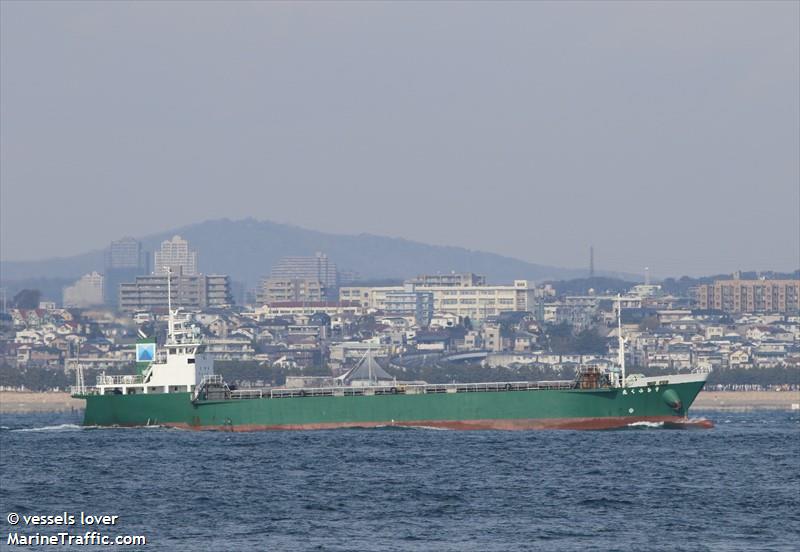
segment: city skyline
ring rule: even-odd
[[[330,234],[320,233],[292,225],[282,225],[249,218],[235,221],[224,219],[212,220],[182,228],[170,230],[164,233],[140,237],[125,236],[107,243],[105,247],[73,256],[29,261],[0,260],[1,272],[5,272],[4,280],[14,280],[40,277],[42,269],[29,268],[37,266],[48,266],[65,261],[84,259],[89,255],[95,256],[102,255],[105,259],[105,271],[115,270],[110,264],[115,246],[130,247],[132,243],[139,249],[140,261],[142,265],[132,273],[141,274],[158,273],[156,256],[164,255],[163,248],[166,246],[173,247],[173,240],[177,239],[183,249],[191,268],[181,269],[187,274],[197,272],[197,249],[180,235],[205,226],[228,225],[249,227],[262,224],[273,227],[308,233],[333,238],[360,239],[365,235]],[[673,273],[662,273],[658,265],[641,267],[635,272],[620,271],[605,265],[603,257],[599,255],[596,263],[595,248],[592,244],[586,249],[586,262],[585,266],[563,267],[533,263],[529,265],[544,270],[552,269],[557,272],[569,272],[569,276],[527,277],[534,280],[549,280],[566,279],[602,275],[633,281],[646,281],[648,277],[660,280],[667,278],[678,278],[683,276],[698,277],[729,275],[741,272],[758,273],[794,273],[800,270],[800,260],[795,268],[787,270],[777,270],[770,267],[756,267],[741,265],[731,271],[715,271],[700,273],[691,273],[684,271]],[[278,268],[278,264],[294,257],[311,259],[315,256],[327,257],[325,245],[310,246],[310,250],[304,253],[303,249],[309,249],[308,242],[299,249],[286,248],[286,253],[282,258],[275,260],[273,265],[268,264],[258,276],[258,280],[267,277]],[[455,273],[473,270],[471,266],[464,266],[463,261],[437,269],[436,274]],[[67,276],[76,277],[87,271],[103,270],[99,257],[94,263],[81,269]],[[492,257],[494,253],[455,247],[455,249],[470,254]],[[426,248],[439,246],[399,238],[400,243],[415,245]],[[218,236],[214,245],[218,246],[228,238],[233,243],[238,243],[241,237]],[[229,272],[229,266],[220,266],[217,261],[214,268],[206,269],[214,272]],[[370,237],[391,242],[397,238],[367,235]],[[411,276],[402,272],[395,274],[386,274],[378,277]],[[504,279],[509,282],[519,277],[524,277],[523,272]],[[511,261],[528,262],[512,257],[501,257]],[[132,269],[122,269],[121,272],[127,274]],[[421,268],[417,272],[422,273],[430,270]],[[152,242],[149,248],[142,244]],[[66,276],[59,271],[57,277]],[[345,272],[352,268],[345,266]],[[18,274],[21,269],[24,275]],[[302,236],[299,241],[304,242]]]
[[[109,237],[144,236],[209,219],[255,217],[341,234],[369,233],[492,252],[551,266],[586,267],[590,243],[597,252],[598,268],[638,273],[647,265],[658,275],[722,273],[742,269],[793,271],[800,262],[800,167],[799,5],[795,3],[699,3],[359,4],[314,5],[267,3],[243,4],[233,11],[216,4],[2,3],[2,77],[0,84],[0,258],[5,261],[67,256],[104,247]],[[38,232],[26,231],[31,213],[36,213]]]
[[[130,237],[112,241],[105,252],[105,269],[102,274],[93,269],[63,288],[63,304],[74,306],[104,305],[131,311],[166,300],[163,280],[168,266],[183,284],[175,286],[180,295],[187,294],[194,306],[206,304],[207,300],[221,304],[233,297],[231,278],[225,269],[209,276],[197,273],[197,252],[189,241],[176,234],[160,242],[153,253],[155,269],[148,276],[149,254],[139,241]],[[325,252],[315,251],[313,255],[289,255],[278,258],[264,272],[256,286],[246,290],[247,282],[236,282],[243,297],[249,292],[257,303],[334,301],[341,282],[337,265]],[[699,285],[696,299],[702,309],[747,303],[750,308],[768,309],[775,304],[785,311],[787,304],[796,303],[796,291],[784,291],[797,286],[800,280],[783,280],[788,276],[765,271],[747,272],[736,271],[727,278],[723,275],[715,284],[719,289],[710,294],[711,285]],[[398,296],[397,301],[402,308],[406,308],[405,286],[413,286],[479,287],[487,285],[486,274],[453,271],[426,273],[421,271],[412,277],[406,272],[402,286],[398,287],[399,272],[381,283]],[[595,294],[595,286],[609,285],[613,287],[624,282],[626,275],[620,274],[611,279],[599,277],[588,293]],[[595,278],[594,265],[594,249],[590,246],[589,273],[570,281],[586,283]],[[348,281],[352,289],[363,290],[365,285],[374,287],[381,279]],[[642,289],[657,289],[652,285],[646,268]],[[526,287],[535,281],[515,278],[512,285]],[[162,296],[154,300],[153,290],[159,290]],[[555,281],[551,278],[539,278],[539,282]],[[508,281],[498,281],[501,286],[508,286]],[[665,280],[671,287],[677,282]],[[634,283],[641,280],[627,278]],[[797,279],[799,269],[793,273]],[[361,290],[356,295],[361,299]]]

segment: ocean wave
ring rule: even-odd
[[[10,431],[19,432],[30,432],[53,431],[66,431],[83,430],[87,427],[74,424],[57,424],[59,425],[45,426],[40,427],[26,428],[13,429]]]
[[[401,431],[416,430],[449,431],[450,429],[442,427],[438,427],[422,425],[397,425],[387,424],[385,425],[379,425],[372,428],[363,428],[361,429],[384,430],[399,430]]]
[[[444,427],[439,427],[420,425],[414,425],[410,426],[403,426],[409,429],[427,430],[438,431],[452,431],[448,428]]]
[[[424,430],[449,431],[451,430],[448,428],[419,425],[407,425],[385,424],[366,427],[360,426],[332,428],[331,431],[401,431]]]
[[[116,425],[108,426],[88,425],[66,424],[26,428],[8,428],[5,426],[0,426],[0,430],[7,430],[17,432],[30,432],[53,431],[93,430],[103,429],[106,430],[127,430],[150,429],[171,429],[168,427],[159,425],[139,426],[120,426]]]
[[[638,421],[627,424],[627,427],[636,428],[663,428],[665,423],[661,422]]]

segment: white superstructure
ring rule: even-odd
[[[79,371],[77,388],[73,388],[73,394],[121,394],[125,395],[188,392],[193,392],[203,379],[214,374],[214,358],[204,350],[199,329],[192,325],[189,315],[182,315],[179,309],[172,310],[170,285],[168,279],[169,313],[167,339],[162,351],[158,354],[141,374],[125,375],[110,375],[102,374],[98,376],[96,387],[90,388],[83,387],[83,374]]]

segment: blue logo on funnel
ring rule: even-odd
[[[136,343],[136,362],[153,362],[155,355],[155,343]]]

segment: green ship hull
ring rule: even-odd
[[[408,393],[401,389],[385,393],[351,395],[297,396],[250,398],[227,398],[223,400],[194,399],[191,393],[171,393],[124,395],[81,395],[86,401],[84,424],[88,426],[134,426],[157,425],[202,430],[210,429],[236,431],[316,429],[391,426],[419,426],[455,429],[604,429],[623,427],[638,422],[686,423],[689,408],[703,386],[704,381],[688,381],[626,388],[612,387],[589,389],[501,389],[479,392],[455,388],[438,392]]]

